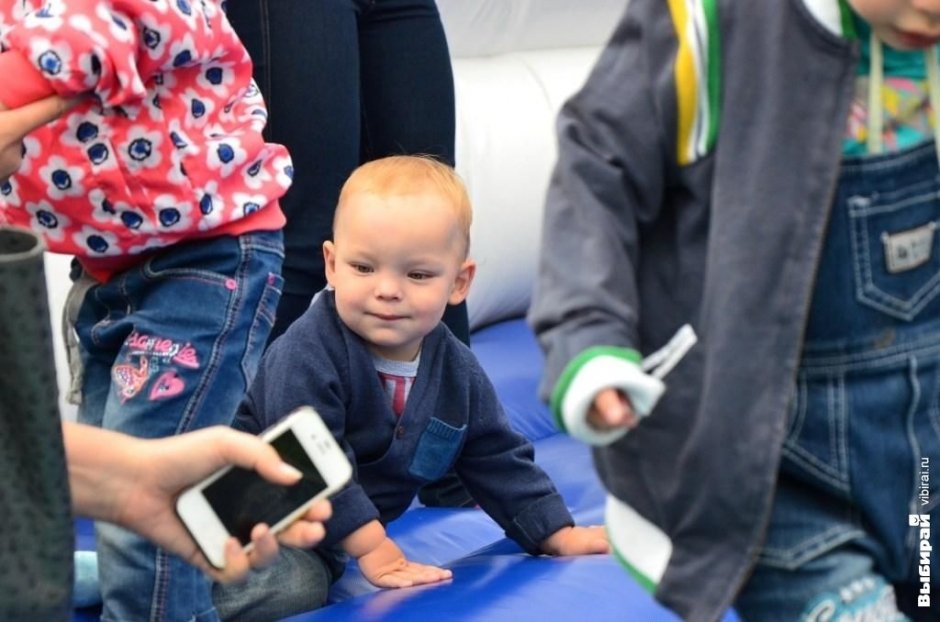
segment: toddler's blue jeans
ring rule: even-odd
[[[282,236],[279,231],[219,237],[182,244],[163,250],[135,267],[87,290],[81,302],[74,326],[79,340],[83,375],[79,421],[145,438],[165,437],[217,424],[229,425],[255,373],[272,324],[281,290]],[[216,620],[208,578],[181,559],[166,554],[139,537],[117,527],[102,523],[96,526],[104,621]]]

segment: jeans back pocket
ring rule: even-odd
[[[910,321],[935,298],[940,290],[940,250],[936,232],[940,216],[940,193],[934,183],[914,185],[901,191],[879,195],[851,197],[848,201],[854,277],[857,297],[861,303],[900,320]]]

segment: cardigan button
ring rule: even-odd
[[[396,431],[395,435],[397,439],[402,439],[405,435],[405,430],[403,426],[399,425],[396,430]]]

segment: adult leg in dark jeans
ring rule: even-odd
[[[428,154],[454,165],[455,122],[453,77],[447,44],[435,0],[229,0],[226,13],[254,60],[254,76],[268,104],[267,140],[287,146],[294,163],[293,185],[281,202],[288,221],[285,230],[284,288],[270,340],[276,338],[307,308],[313,295],[326,285],[321,245],[331,236],[332,220],[340,188],[348,176],[362,162],[392,154]],[[444,478],[423,488],[418,498],[427,505],[447,506],[473,505],[472,498],[452,471]],[[465,303],[447,309],[443,320],[459,339],[469,344],[469,325]]]
[[[454,166],[455,107],[452,70],[444,32],[433,0],[378,0],[370,11],[365,13],[360,23],[360,62],[362,94],[362,162],[392,154],[419,153],[434,155]],[[442,478],[421,488],[417,495],[424,505],[443,507],[474,506],[475,502],[454,472],[450,471]],[[466,303],[447,309],[443,320],[461,340],[468,344],[469,336]]]
[[[365,161],[393,154],[428,154],[454,165],[454,102],[453,79],[444,31],[434,0],[229,0],[227,10],[229,18],[255,62],[254,76],[267,102],[270,116],[265,138],[288,147],[294,162],[294,184],[281,202],[288,221],[285,230],[285,287],[271,339],[276,337],[307,308],[313,295],[326,285],[321,246],[330,237],[334,209],[341,186],[352,170]],[[444,321],[463,342],[470,341],[466,305],[448,309]]]

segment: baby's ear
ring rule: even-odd
[[[334,285],[333,280],[336,269],[336,255],[334,243],[328,240],[323,243],[322,249],[325,267],[325,273],[327,281],[330,285]]]
[[[476,267],[476,263],[471,259],[467,259],[462,264],[456,277],[453,289],[448,299],[448,303],[452,305],[458,304],[464,301],[468,295],[469,289],[475,275]]]

